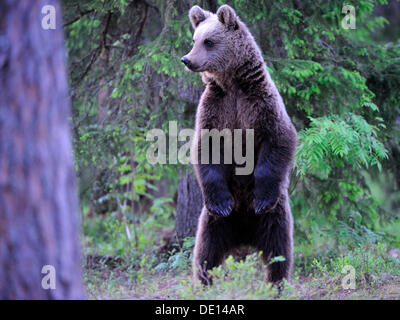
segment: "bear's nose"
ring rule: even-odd
[[[186,66],[190,66],[191,63],[189,59],[188,60],[185,56],[181,58],[181,60]]]

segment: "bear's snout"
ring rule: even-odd
[[[188,58],[184,56],[184,57],[181,58],[181,60],[185,65],[185,66],[189,67],[191,66],[191,62]]]

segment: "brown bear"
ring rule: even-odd
[[[200,159],[194,168],[203,196],[204,206],[200,216],[195,244],[193,265],[195,278],[200,280],[204,284],[211,284],[211,278],[207,271],[221,264],[228,255],[238,248],[245,246],[250,247],[262,252],[263,261],[267,264],[267,280],[276,283],[289,276],[292,263],[293,239],[293,223],[288,194],[289,175],[294,157],[297,140],[297,133],[287,113],[281,97],[267,70],[261,53],[252,35],[230,6],[222,5],[215,14],[204,10],[197,6],[192,7],[189,12],[189,17],[194,30],[193,49],[181,59],[188,69],[194,72],[201,72],[206,88],[202,95],[197,109],[195,134],[192,152]],[[201,129],[233,130],[238,129],[254,129],[254,155],[255,167],[249,175],[237,175],[234,169],[239,165],[234,162],[225,161],[223,150],[210,147],[210,155],[216,152],[220,153],[220,163],[201,163],[201,152],[205,145],[201,141]],[[282,255],[285,260],[269,263],[270,259]]]

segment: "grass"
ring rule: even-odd
[[[136,272],[120,271],[104,268],[100,270],[86,269],[85,275],[88,297],[92,299],[210,299],[253,299],[257,300],[272,299],[388,299],[400,299],[400,274],[381,274],[373,276],[367,282],[363,276],[356,280],[356,286],[354,290],[342,288],[341,283],[343,275],[333,274],[313,275],[315,274],[294,276],[287,284],[279,297],[276,289],[264,281],[264,272],[259,272],[262,267],[254,260],[254,256],[250,256],[243,262],[235,263],[231,257],[224,266],[213,271],[214,277],[214,283],[212,287],[193,286],[189,267],[178,274],[165,271],[144,270],[139,279]]]
[[[211,287],[193,286],[191,266],[193,238],[188,238],[181,248],[174,249],[167,255],[161,254],[158,250],[162,243],[160,228],[161,222],[150,218],[136,230],[140,236],[137,243],[130,236],[123,221],[111,217],[105,218],[96,218],[85,222],[85,250],[86,262],[84,268],[84,279],[89,299],[258,299],[400,299],[400,260],[398,255],[389,254],[390,250],[385,243],[367,244],[350,249],[323,248],[316,252],[300,244],[296,246],[295,261],[291,279],[287,282],[281,294],[277,295],[277,289],[265,282],[265,269],[257,252],[248,256],[245,260],[237,262],[230,256],[222,266],[212,270],[214,283]],[[355,289],[343,287],[342,283],[353,269]]]

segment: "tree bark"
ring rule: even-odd
[[[186,175],[180,178],[178,186],[177,209],[175,224],[175,228],[178,239],[181,242],[185,237],[195,236],[198,220],[202,209],[203,203],[201,191],[196,179],[193,173],[187,171]]]
[[[81,279],[81,258],[79,234],[79,214],[69,128],[70,105],[65,66],[65,54],[63,32],[61,21],[61,11],[57,0],[0,0],[0,299],[84,299],[83,287]],[[56,9],[56,30],[42,28],[42,19],[45,15],[40,12],[45,5],[53,5]],[[42,268],[47,265],[54,267],[55,274],[55,289],[47,288],[43,284],[44,278],[51,273]]]

